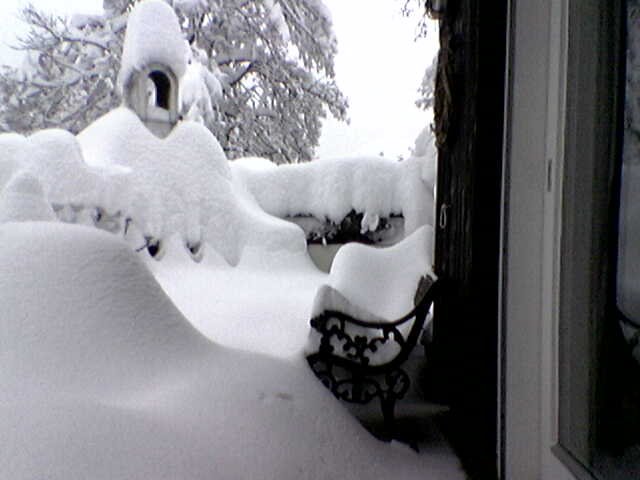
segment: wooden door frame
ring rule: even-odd
[[[431,364],[430,386],[435,397],[452,407],[444,429],[467,471],[476,478],[496,478],[498,461],[498,393],[499,283],[503,137],[507,43],[507,0],[450,0],[440,22],[440,53],[436,79],[435,128],[438,151],[438,172],[436,210],[435,270],[445,286],[435,308],[434,341]]]

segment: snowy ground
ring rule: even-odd
[[[0,431],[3,439],[0,460],[4,478],[95,479],[203,478],[234,479],[418,478],[447,479],[464,478],[453,455],[440,444],[431,445],[419,455],[399,443],[386,444],[374,439],[310,373],[295,344],[305,336],[308,310],[315,286],[324,279],[305,258],[290,258],[288,273],[257,256],[247,255],[239,267],[222,269],[214,262],[199,264],[168,251],[164,261],[150,264],[175,301],[216,343],[206,338],[185,319],[157,283],[138,254],[115,236],[86,227],[42,222],[0,224],[0,304],[4,307],[0,322],[0,383]],[[221,344],[274,353],[288,360],[226,348]],[[240,328],[244,318],[252,324]]]
[[[175,238],[160,262],[147,257],[147,265],[181,312],[204,334],[217,342],[233,348],[262,353],[281,358],[300,357],[309,332],[308,322],[314,297],[319,286],[327,280],[327,275],[317,270],[308,256],[292,253],[275,255],[264,251],[244,252],[243,259],[239,265],[232,267],[213,251],[208,250],[199,264],[194,263]]]
[[[193,148],[215,153],[210,136],[196,125],[184,125],[176,134],[187,131],[191,142],[158,141],[140,131],[130,143],[122,125],[140,129],[134,119],[101,130],[111,134],[102,149],[94,149],[105,137],[86,130],[79,141],[66,132],[50,130],[25,138],[15,135],[0,136],[0,185],[0,373],[0,479],[100,479],[346,479],[395,478],[463,479],[457,460],[436,433],[421,446],[420,456],[403,444],[379,442],[325,389],[310,371],[302,353],[309,336],[309,319],[317,289],[330,278],[315,267],[305,250],[304,233],[298,227],[266,214],[238,178],[234,177],[223,157],[184,154],[177,164],[171,142]],[[133,205],[133,224],[124,241],[122,225],[109,234],[94,227],[96,206],[115,204],[107,212]],[[162,259],[150,258],[140,233],[162,239]],[[91,226],[60,223],[61,212],[74,213],[73,218]],[[189,254],[188,245],[201,245],[200,255]],[[102,120],[109,121],[126,113],[119,109]],[[68,205],[56,214],[51,204]],[[92,167],[87,158],[105,163]],[[99,157],[110,154],[120,163]],[[363,271],[354,277],[377,276]]]

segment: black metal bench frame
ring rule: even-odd
[[[429,310],[437,293],[438,281],[429,276],[424,276],[421,281],[416,296],[417,303],[409,313],[394,321],[369,322],[358,319],[339,311],[325,310],[310,320],[311,327],[321,335],[319,350],[307,356],[309,366],[326,387],[339,399],[356,404],[366,404],[375,398],[379,398],[384,421],[385,437],[392,439],[394,431],[394,411],[396,402],[404,397],[410,386],[410,377],[402,367],[419,340]],[[398,354],[385,363],[371,365],[369,357],[377,352],[380,346],[393,341],[400,347]],[[346,328],[350,325],[368,330],[367,335],[349,333]],[[332,338],[341,344],[341,356],[335,353]],[[406,335],[402,333],[401,328],[406,325],[412,325]]]

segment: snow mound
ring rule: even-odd
[[[27,139],[21,135],[14,133],[9,133],[5,134],[0,134],[0,192],[22,165],[23,161],[23,154],[27,147]]]
[[[180,247],[178,238],[173,237],[167,247],[166,253],[160,262],[147,259],[147,265],[174,303],[190,322],[208,337],[223,345],[252,352],[257,352],[288,360],[299,357],[308,336],[310,312],[315,292],[326,279],[326,274],[317,270],[304,248],[297,253],[273,248],[254,248],[244,252],[238,265],[230,266],[215,251],[207,250],[200,263],[194,263],[186,250]]]
[[[26,172],[22,172],[15,175],[2,192],[0,192],[0,222],[49,221],[56,221],[56,216],[50,204],[45,200],[44,193],[42,186],[36,177]]]
[[[195,122],[179,122],[166,138],[159,138],[152,134],[132,111],[123,107],[104,115],[77,136],[86,161],[95,168],[120,169],[125,177],[122,188],[113,188],[111,197],[102,199],[102,207],[110,211],[122,211],[133,220],[144,238],[160,239],[166,242],[175,234],[180,234],[187,245],[201,245],[207,242],[231,264],[236,265],[245,251],[249,254],[256,247],[297,252],[307,248],[302,230],[283,221],[265,214],[257,205],[242,183],[233,179],[226,157],[215,137],[203,126]]]
[[[132,75],[146,66],[156,63],[167,65],[179,79],[183,75],[186,69],[189,52],[188,44],[183,37],[177,16],[171,7],[165,2],[161,0],[145,0],[136,4],[129,16],[127,26],[123,48],[121,67],[117,80],[118,88],[122,90]]]
[[[53,204],[82,204],[100,195],[101,182],[102,172],[92,171],[84,162],[80,148],[76,139],[71,133],[60,129],[50,129],[37,132],[28,137],[24,137],[15,134],[5,135],[0,135],[0,147],[4,153],[0,160],[0,189],[13,174],[19,171],[28,173],[38,179],[42,186],[46,200]]]
[[[305,263],[312,264],[307,252],[306,238],[302,229],[295,225],[265,213],[256,202],[251,193],[247,191],[241,183],[234,181],[232,187],[238,206],[238,217],[236,223],[238,245],[241,249],[241,256],[238,263],[266,269],[281,263],[283,257],[300,259]],[[221,236],[228,237],[229,233],[216,232]]]
[[[400,242],[390,247],[378,248],[356,243],[350,243],[343,246],[336,255],[329,274],[329,285],[339,292],[351,303],[360,308],[365,309],[386,320],[395,320],[412,310],[414,297],[421,277],[428,273],[433,276],[431,268],[432,243],[433,233],[432,227],[425,225]],[[322,305],[315,305],[314,315],[319,313]]]
[[[0,303],[4,311],[0,319],[0,383],[0,435],[2,442],[0,460],[5,478],[43,478],[54,480],[172,478],[188,480],[248,478],[273,479],[327,479],[397,478],[399,471],[405,479],[448,479],[464,477],[447,458],[431,455],[426,463],[410,449],[393,444],[384,444],[371,437],[303,366],[225,349],[206,340],[176,310],[145,267],[126,245],[111,235],[88,228],[57,223],[0,224]]]
[[[282,218],[309,214],[320,220],[329,220],[338,224],[353,210],[364,215],[362,227],[364,232],[376,228],[381,217],[388,217],[394,214],[403,214],[405,221],[405,235],[409,235],[423,224],[433,224],[433,174],[424,165],[435,160],[429,157],[414,157],[401,162],[375,157],[352,158],[314,161],[302,164],[276,166],[269,168],[266,164],[267,160],[245,159],[235,160],[231,165],[235,175],[242,178],[248,189],[255,197],[258,203],[267,213]]]
[[[28,158],[24,169],[41,180],[48,201],[56,204],[85,203],[95,196],[100,184],[100,173],[90,171],[84,161],[80,147],[75,136],[67,131],[59,129],[52,129],[36,132],[27,138],[29,146],[27,150]]]
[[[184,320],[142,263],[125,243],[111,235],[91,228],[60,223],[43,224],[22,223],[0,225],[0,296],[4,314],[0,320],[3,340],[1,377],[3,384],[30,384],[97,393],[125,385],[132,388],[147,383],[155,377],[172,371],[173,365],[197,352],[212,350],[210,343]]]

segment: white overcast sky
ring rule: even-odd
[[[418,17],[406,18],[399,13],[404,0],[323,0],[331,11],[339,50],[336,59],[336,81],[349,100],[350,125],[330,119],[325,122],[317,157],[339,157],[383,154],[390,158],[407,155],[417,135],[431,120],[427,113],[418,109],[414,104],[422,76],[437,48],[437,33],[435,27],[431,29],[427,38],[414,41]],[[28,0],[0,0],[0,63],[18,64],[20,56],[8,48],[23,27],[16,17],[17,9]],[[100,12],[103,0],[30,0],[35,6],[45,10],[62,14]]]

